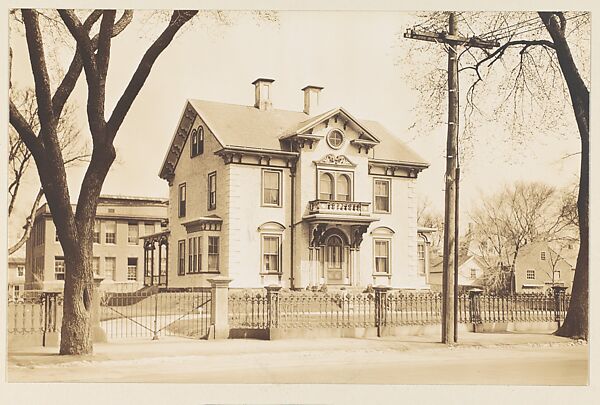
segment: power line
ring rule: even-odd
[[[497,41],[514,36],[520,35],[533,31],[539,30],[544,28],[544,26],[541,22],[538,26],[528,29],[528,30],[506,34],[503,36],[497,37],[495,38]],[[587,13],[582,13],[577,15],[566,18],[565,17],[565,21],[571,20],[577,18],[584,16]],[[528,26],[532,26],[530,23]],[[520,27],[523,28],[528,28],[526,27]]]

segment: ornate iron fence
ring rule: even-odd
[[[276,328],[290,329],[295,328],[333,328],[370,327],[441,324],[442,318],[442,295],[438,293],[424,292],[390,291],[386,289],[376,289],[373,293],[347,292],[343,291],[330,293],[304,291],[300,292],[281,291],[269,287],[266,291],[230,291],[229,300],[229,323],[231,328],[259,329]],[[479,291],[457,296],[457,321],[461,323],[558,321],[564,319],[568,306],[569,296],[564,294],[516,294],[505,296],[483,294]]]
[[[199,338],[206,338],[212,321],[212,295],[210,289],[194,289],[160,292],[155,288],[147,288],[133,292],[102,292],[100,314],[100,324],[109,339],[144,337],[157,339],[161,336],[179,336]]]
[[[47,292],[27,290],[18,299],[9,299],[7,307],[7,334],[13,335],[42,334],[42,344],[45,345],[46,334],[52,332],[60,332],[60,327],[62,320],[62,309],[63,299],[62,294],[55,292]]]

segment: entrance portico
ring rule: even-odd
[[[369,208],[370,203],[359,202],[314,200],[309,203],[309,214],[303,218],[303,222],[309,227],[309,260],[308,283],[302,283],[311,286],[327,285],[332,286],[360,286],[360,263],[359,256],[363,235],[367,230],[370,224],[378,220],[371,217]]]

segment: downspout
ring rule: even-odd
[[[290,241],[291,250],[290,251],[290,260],[291,264],[290,269],[290,289],[293,290],[295,286],[294,285],[294,258],[295,236],[295,192],[296,170],[296,162],[293,162],[290,168],[291,188],[291,199],[290,203],[291,211]]]

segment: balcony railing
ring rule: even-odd
[[[339,201],[329,200],[314,200],[309,202],[309,214],[332,214],[343,215],[366,216],[370,216],[370,202]]]

